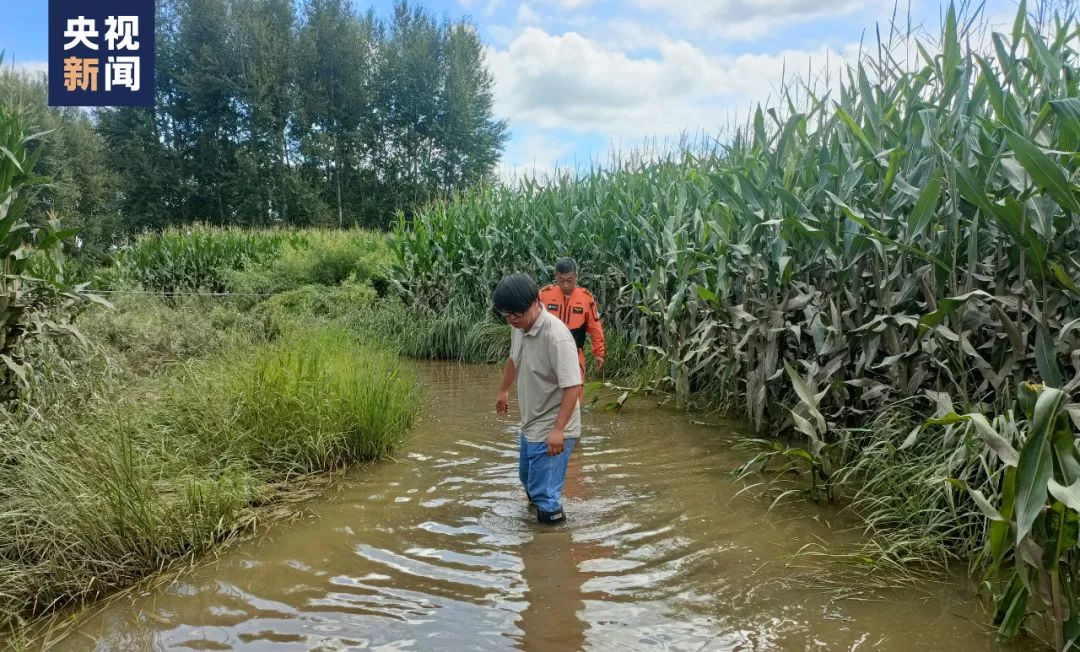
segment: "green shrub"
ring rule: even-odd
[[[299,324],[338,322],[346,319],[353,313],[370,308],[376,302],[376,291],[369,285],[349,282],[336,287],[308,285],[272,296],[255,305],[251,313],[253,317],[261,321],[266,332],[273,336],[280,334]]]

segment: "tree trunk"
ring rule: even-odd
[[[339,224],[339,228],[343,228],[343,215],[341,197],[341,183],[340,179],[341,169],[340,160],[339,160],[335,171],[336,185],[337,203]]]

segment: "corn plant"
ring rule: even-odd
[[[56,217],[31,214],[27,209],[34,194],[48,182],[48,178],[35,174],[34,169],[43,152],[39,140],[44,134],[32,134],[27,123],[27,113],[15,104],[16,98],[0,98],[0,266],[0,362],[0,397],[11,400],[32,381],[32,363],[21,354],[20,345],[27,335],[54,333],[62,328],[41,314],[42,308],[53,303],[81,298],[79,290],[64,282],[61,244],[74,235],[76,231],[62,229]]]
[[[1055,650],[1076,649],[1080,640],[1080,598],[1075,579],[1080,573],[1080,549],[1077,544],[1080,531],[1080,458],[1075,443],[1077,434],[1069,414],[1080,418],[1080,406],[1070,405],[1063,391],[1041,385],[1022,382],[1018,387],[1015,413],[991,421],[978,412],[961,416],[954,413],[929,421],[925,425],[947,425],[967,421],[986,445],[986,450],[996,461],[982,490],[952,477],[949,481],[965,489],[990,523],[985,536],[984,560],[988,583],[996,592],[997,608],[995,622],[1005,637],[1018,635],[1030,613],[1030,602],[1040,606],[1052,625]],[[1018,439],[1000,434],[1004,427],[1011,427],[1021,434]]]
[[[145,234],[117,253],[114,259],[118,278],[140,285],[146,289],[173,292],[188,290],[220,292],[227,288],[226,273],[231,270],[239,270],[250,264],[263,262],[272,258],[287,244],[305,245],[305,237],[302,233],[279,231],[254,231],[239,229],[217,229],[196,225],[186,229],[172,228],[161,233]]]

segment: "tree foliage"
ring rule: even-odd
[[[471,24],[438,22],[423,9],[399,2],[388,20],[371,13],[357,14],[348,0],[306,0],[301,6],[291,0],[166,0],[158,4],[155,108],[109,108],[96,113],[104,169],[115,176],[120,191],[112,205],[124,231],[133,231],[198,221],[224,225],[266,226],[270,224],[386,227],[397,210],[411,211],[416,205],[491,178],[507,135],[507,123],[493,118],[493,81],[483,62],[483,46]]]

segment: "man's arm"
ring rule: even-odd
[[[606,349],[604,335],[598,309],[594,301],[590,302],[587,324],[587,330],[590,337],[592,353],[596,363],[597,369],[603,366]]]
[[[498,391],[496,405],[496,410],[499,415],[505,415],[509,413],[508,394],[508,390],[515,380],[516,374],[516,367],[512,358],[508,358],[503,378]]]
[[[547,438],[548,451],[549,455],[559,455],[565,450],[565,428],[578,408],[578,401],[581,395],[582,378],[578,360],[577,348],[568,331],[565,337],[555,342],[552,353],[558,384],[562,391],[560,407],[553,427]]]
[[[580,385],[563,388],[561,405],[552,431],[547,438],[548,451],[549,455],[560,455],[565,448],[564,430],[577,406]]]

